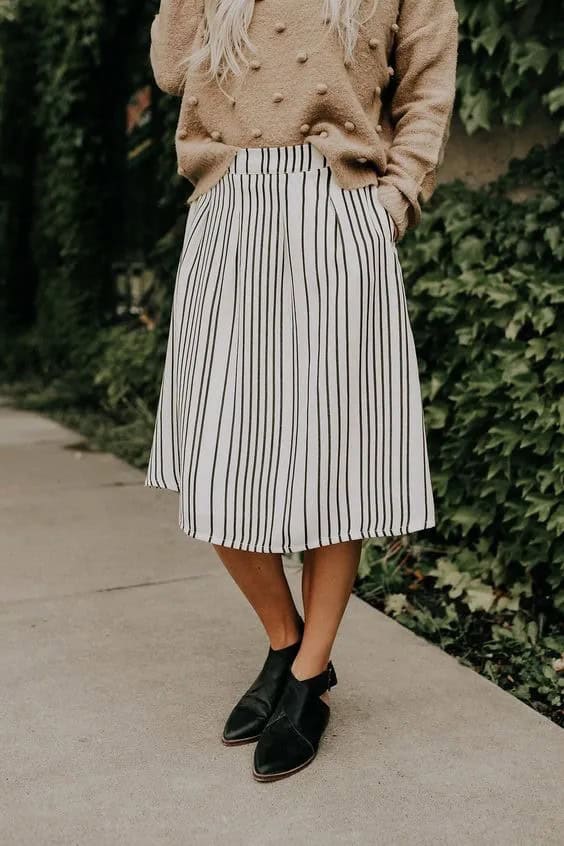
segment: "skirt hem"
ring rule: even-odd
[[[402,537],[432,528],[436,525],[434,518],[429,518],[420,522],[413,519],[404,531],[370,529],[365,531],[349,532],[346,537],[336,536],[321,538],[312,543],[305,544],[277,545],[271,545],[267,548],[251,544],[233,543],[226,543],[224,539],[215,538],[208,533],[202,533],[184,526],[179,522],[179,527],[183,533],[192,538],[201,541],[243,551],[276,554],[289,554],[301,552],[310,549],[357,540]],[[180,493],[177,487],[156,484],[146,480],[144,486]]]

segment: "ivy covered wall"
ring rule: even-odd
[[[460,21],[460,41],[458,85],[460,115],[469,134],[481,128],[491,130],[500,122],[507,125],[522,126],[540,106],[564,126],[564,17],[560,0],[456,0]]]
[[[39,36],[38,17],[33,0],[22,1],[19,5],[0,3],[0,318],[0,331],[32,321],[35,315],[36,269],[30,246],[30,233],[33,221],[33,191],[35,167],[34,121],[30,118],[27,104],[36,84],[34,52],[29,49]]]
[[[146,33],[153,11],[148,3],[144,16],[132,0],[5,0],[0,8],[0,73],[2,80],[0,115],[1,162],[0,167],[4,198],[0,223],[0,242],[4,258],[0,292],[4,333],[32,321],[36,330],[38,360],[47,373],[64,369],[100,326],[112,316],[114,298],[112,264],[121,255],[127,211],[125,203],[126,155],[124,116],[134,70],[128,65],[137,34],[141,40],[143,76],[148,76],[145,64]]]

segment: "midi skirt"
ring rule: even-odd
[[[188,205],[184,242],[176,279],[165,362],[145,485],[179,492],[179,527],[189,536],[215,544],[257,552],[289,553],[354,539],[402,535],[434,526],[434,509],[416,354],[390,215],[379,201],[377,185],[348,190],[337,186],[324,155],[309,143],[289,147],[241,148],[220,180]]]

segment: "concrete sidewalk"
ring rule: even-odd
[[[333,656],[340,681],[333,694],[333,718],[315,763],[303,773],[274,784],[255,784],[250,773],[251,747],[225,749],[218,740],[225,716],[258,670],[266,653],[266,643],[257,623],[209,544],[187,538],[177,527],[177,494],[143,488],[143,475],[110,455],[81,451],[80,436],[38,416],[0,406],[0,739],[2,751],[2,789],[0,793],[0,843],[4,846],[114,846],[142,846],[371,844],[411,846],[465,844],[511,846],[564,843],[564,732],[526,706],[357,599],[351,600]],[[289,574],[297,593],[300,572],[291,564]]]

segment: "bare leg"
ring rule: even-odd
[[[301,648],[293,664],[292,671],[297,679],[305,679],[317,675],[326,668],[341,620],[349,600],[357,573],[362,545],[362,539],[337,544],[333,544],[305,551],[302,578],[302,593],[304,602],[305,628]]]
[[[302,597],[304,613],[304,618],[307,618],[309,611],[310,596],[311,576],[311,570],[312,554],[316,550],[305,550],[303,554],[302,576],[301,583]]]
[[[259,617],[266,631],[273,649],[280,649],[296,642],[300,634],[298,613],[283,569],[281,554],[251,552],[213,544],[224,565]]]

